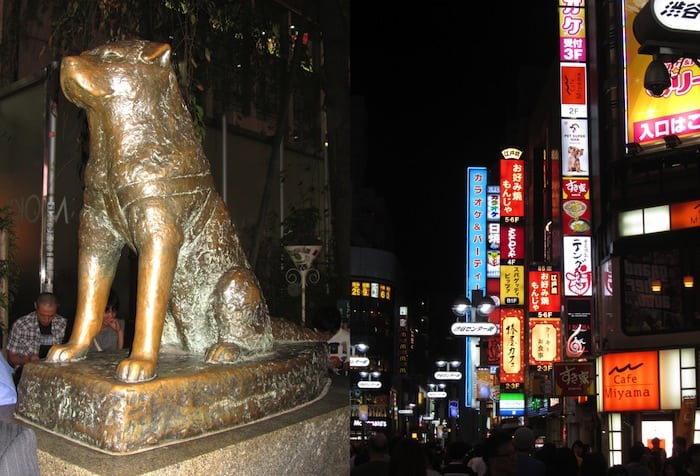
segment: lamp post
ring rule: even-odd
[[[369,349],[369,345],[362,343],[358,343],[350,347],[351,354],[349,358],[349,366],[351,369],[360,368],[364,368],[369,367],[370,361],[366,354]]]
[[[440,441],[440,445],[444,447],[443,439],[441,434],[435,434],[439,423],[434,423],[441,421],[439,409],[439,401],[447,397],[447,393],[445,390],[446,384],[441,382],[437,384],[433,383],[428,383],[428,388],[429,390],[426,395],[429,400],[428,409],[427,413],[431,415],[433,432]]]
[[[357,383],[357,388],[363,390],[377,390],[382,388],[382,382],[379,380],[382,374],[378,371],[361,371],[358,372],[360,379]],[[365,403],[362,407],[366,408],[366,414],[362,414],[362,410],[360,417],[362,424],[363,440],[366,439],[367,427],[369,421],[371,426],[371,418],[377,418],[376,403],[372,403],[372,408]]]
[[[294,264],[294,268],[288,269],[285,274],[285,278],[290,286],[294,286],[300,281],[301,307],[301,323],[303,327],[306,323],[306,287],[307,281],[313,284],[319,283],[320,275],[318,270],[311,267],[322,247],[319,245],[295,245],[293,246],[285,246],[285,249]]]
[[[479,328],[467,329],[475,334],[464,333],[458,335],[465,335],[465,369],[464,406],[472,411],[471,417],[475,417],[477,412],[481,413],[481,408],[475,408],[473,404],[474,383],[473,378],[475,367],[480,364],[480,349],[475,346],[471,335],[494,335],[496,327],[485,324]],[[460,295],[454,302],[451,308],[453,313],[459,320],[463,319],[465,323],[472,323],[483,321],[498,305],[497,300],[492,297],[484,295],[482,290],[471,290],[471,299]],[[480,433],[482,430],[476,421],[471,421],[476,429],[476,433]]]
[[[450,381],[452,382],[461,380],[462,376],[462,372],[455,370],[463,364],[460,360],[452,359],[454,360],[439,360],[434,363],[440,369],[446,370],[439,370],[434,373],[434,378],[439,381]],[[459,399],[456,393],[453,385],[449,385],[450,397],[448,405],[447,412],[449,431],[448,439],[451,442],[456,440],[456,422],[459,417]]]

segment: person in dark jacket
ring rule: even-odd
[[[476,476],[476,474],[467,464],[467,456],[471,448],[469,444],[463,441],[457,440],[452,442],[448,445],[446,457],[447,462],[442,469],[442,476]]]

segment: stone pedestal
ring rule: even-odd
[[[334,376],[332,384],[323,397],[307,405],[275,416],[218,433],[134,454],[112,455],[90,448],[32,425],[37,437],[39,466],[42,475],[163,476],[202,475],[212,476],[251,475],[300,476],[349,476],[350,440],[349,429],[348,378]]]
[[[19,388],[15,416],[19,420],[75,443],[112,455],[127,455],[170,446],[276,416],[312,403],[327,393],[330,381],[326,369],[327,350],[324,342],[275,344],[272,353],[232,365],[205,364],[201,357],[161,355],[158,365],[158,377],[148,382],[127,385],[114,379],[114,371],[119,361],[126,357],[126,352],[100,353],[91,355],[85,360],[67,364],[31,363],[25,366]],[[345,427],[349,413],[345,413]]]

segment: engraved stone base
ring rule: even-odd
[[[25,366],[18,390],[15,418],[76,442],[110,454],[130,454],[164,446],[228,429],[285,412],[313,401],[323,395],[329,384],[326,368],[327,348],[324,342],[276,343],[272,353],[232,365],[205,364],[201,357],[161,355],[158,364],[158,377],[152,381],[134,384],[125,384],[114,379],[114,371],[119,361],[127,356],[126,351],[94,354],[82,361],[67,364],[31,363]]]

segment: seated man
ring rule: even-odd
[[[57,314],[58,300],[54,294],[49,292],[43,292],[37,298],[34,304],[35,310],[28,314],[17,319],[12,326],[8,338],[7,350],[8,354],[8,363],[15,367],[14,381],[17,385],[21,376],[22,366],[28,362],[35,361],[45,358],[50,348],[54,345],[63,343],[68,320]]]

